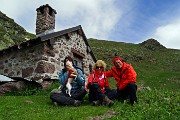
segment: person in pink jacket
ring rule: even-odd
[[[113,101],[109,99],[108,94],[109,93],[111,92],[109,85],[108,79],[107,79],[105,71],[106,67],[106,65],[104,61],[100,60],[99,60],[95,63],[94,68],[94,70],[90,76],[88,78],[88,82],[86,86],[89,90],[89,95],[88,93],[89,99],[89,100],[93,105],[97,105],[104,104],[110,107],[111,106],[113,105]]]

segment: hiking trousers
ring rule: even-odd
[[[68,96],[70,95],[65,93],[67,92],[55,93],[51,93],[50,95],[50,99],[53,101],[51,102],[56,102],[60,105],[74,105],[76,99],[77,100],[82,101],[84,97],[86,94],[86,90],[84,89],[79,89],[71,93],[71,96]]]
[[[102,104],[103,100],[105,97],[106,96],[110,99],[112,100],[116,98],[117,92],[115,89],[111,89],[113,90],[105,88],[105,93],[102,92],[99,85],[93,84],[89,87],[89,92],[88,97],[89,95],[89,100],[90,102],[99,100]]]
[[[124,100],[129,99],[130,100],[130,104],[132,104],[133,106],[134,102],[137,102],[137,95],[136,97],[137,85],[135,83],[131,82],[132,83],[128,83],[126,87],[124,89],[120,90],[117,89],[117,99],[120,100]]]

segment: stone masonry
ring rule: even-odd
[[[51,31],[49,30],[53,31],[55,28],[55,17],[56,11],[53,9],[47,4],[46,5],[40,6],[40,7],[36,9],[37,13],[36,26],[36,35],[46,32]]]

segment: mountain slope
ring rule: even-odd
[[[25,41],[31,38],[33,38],[36,36],[30,33],[26,32],[27,31],[16,23],[15,24],[14,20],[8,17],[0,11],[0,50],[4,49],[10,46],[14,46],[13,45],[23,41]]]
[[[119,55],[121,57],[128,63],[132,65],[135,69],[138,75],[137,78],[138,85],[143,86],[149,86],[152,88],[164,88],[168,89],[175,90],[179,89],[180,85],[180,50],[172,49],[167,49],[156,40],[152,39],[142,42],[144,43],[137,44],[118,42],[101,40],[93,39],[89,39],[88,41],[97,59],[101,59],[105,61],[107,64],[107,69],[110,69],[112,66],[112,62],[111,62],[115,54],[115,53]]]

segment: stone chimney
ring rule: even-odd
[[[36,24],[36,36],[39,36],[47,34],[53,32],[55,28],[55,18],[56,10],[55,10],[52,8],[47,4],[45,5],[43,5],[36,9],[37,13]]]

